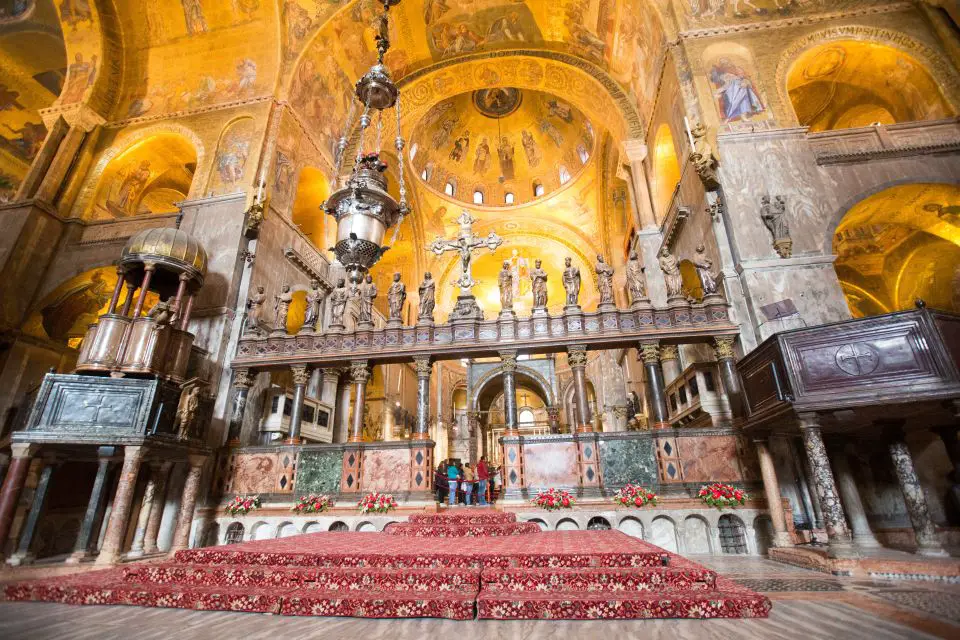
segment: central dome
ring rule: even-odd
[[[521,205],[549,195],[575,178],[592,157],[596,136],[592,125],[584,115],[564,100],[551,94],[508,87],[496,87],[460,94],[434,105],[417,124],[410,149],[410,156],[414,172],[425,185],[450,199],[475,206],[498,207]]]

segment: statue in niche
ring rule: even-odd
[[[788,221],[786,217],[786,204],[783,196],[776,196],[772,203],[769,195],[763,195],[761,199],[761,219],[772,235],[774,242],[774,248],[781,258],[789,258],[792,254],[792,241]]]
[[[435,283],[430,272],[425,272],[423,281],[419,287],[419,299],[418,320],[433,320],[433,314],[435,306]]]
[[[501,308],[506,311],[513,309],[513,275],[510,260],[505,260],[503,264],[498,276],[498,282],[500,294]]]
[[[245,333],[257,334],[261,331],[259,325],[262,313],[262,307],[266,300],[265,287],[261,285],[256,287],[256,292],[249,297],[247,301],[247,312],[245,328]]]
[[[610,304],[614,304],[613,282],[614,270],[610,265],[606,263],[602,255],[598,255],[595,270],[597,277],[597,287],[600,294],[600,305]]]
[[[345,286],[345,280],[340,278],[335,289],[330,296],[331,308],[331,326],[343,327],[343,323],[346,306],[349,298],[349,294]]]
[[[579,268],[572,266],[572,259],[568,256],[565,260],[565,269],[563,273],[563,285],[566,292],[566,306],[578,306],[578,300],[581,284],[581,277]]]
[[[180,402],[177,409],[174,428],[177,433],[178,440],[184,440],[188,438],[191,429],[197,417],[200,405],[201,395],[201,386],[195,384],[187,389],[183,390],[181,394]]]
[[[319,281],[315,279],[311,279],[310,289],[307,293],[306,298],[306,311],[305,318],[302,329],[316,330],[319,319],[320,306],[323,298],[323,294],[319,287]]]
[[[684,297],[682,292],[683,286],[679,263],[676,257],[672,255],[668,248],[664,247],[660,254],[659,263],[660,267],[664,274],[668,298]]]
[[[401,280],[401,273],[395,273],[393,277],[393,281],[388,290],[387,296],[389,309],[389,320],[400,320],[401,316],[402,308],[406,298],[406,289],[405,285]]]
[[[359,322],[364,323],[371,323],[373,318],[373,309],[374,301],[378,295],[378,290],[373,281],[373,277],[368,274],[363,281],[357,288],[356,294],[359,298]]]
[[[535,262],[535,268],[530,272],[531,286],[533,297],[533,309],[545,309],[547,304],[547,284],[548,274],[542,268],[542,260],[538,259]]]
[[[274,330],[279,331],[285,331],[286,327],[289,308],[293,300],[293,296],[290,285],[282,285],[281,293],[275,297],[275,317]]]
[[[713,295],[717,294],[718,290],[718,285],[716,275],[713,271],[713,261],[705,254],[705,246],[702,244],[697,247],[695,255],[692,260],[698,274],[704,296]]]
[[[636,250],[631,250],[627,264],[626,273],[627,282],[631,297],[631,302],[634,303],[647,298],[646,288],[645,269],[638,257]]]

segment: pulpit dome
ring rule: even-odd
[[[153,228],[143,230],[132,236],[122,250],[119,265],[125,272],[142,270],[144,265],[152,264],[163,270],[186,274],[191,282],[191,288],[196,289],[201,286],[206,273],[208,260],[206,252],[199,242],[189,234],[177,228]]]

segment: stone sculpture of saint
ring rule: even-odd
[[[430,272],[425,272],[423,281],[419,287],[419,307],[418,320],[432,320],[435,306],[435,283]]]
[[[405,285],[401,280],[401,273],[395,273],[393,277],[393,281],[388,290],[387,294],[389,310],[389,319],[394,320],[400,320],[401,316],[402,308],[406,298],[406,289]]]
[[[646,290],[645,269],[641,263],[635,250],[632,250],[627,263],[626,274],[627,282],[631,297],[631,303],[636,302],[647,298]]]
[[[510,261],[504,261],[503,265],[498,277],[498,282],[500,294],[501,308],[504,310],[512,310],[513,306],[513,275]]]
[[[261,332],[259,325],[262,313],[262,307],[266,300],[265,287],[261,285],[256,288],[256,292],[249,297],[247,301],[247,314],[245,332],[253,334]]]
[[[359,298],[359,322],[366,323],[372,322],[374,301],[378,295],[378,291],[371,275],[368,274],[364,280],[357,288],[357,294]]]
[[[568,256],[565,260],[565,269],[563,273],[563,285],[566,292],[566,306],[577,306],[581,283],[581,277],[579,268],[572,266],[572,259]]]
[[[303,325],[304,329],[316,330],[317,324],[319,317],[320,307],[323,297],[322,291],[319,288],[319,280],[313,279],[310,284],[311,289],[307,292],[306,299],[306,310],[305,319]]]
[[[790,237],[790,230],[785,216],[786,210],[785,199],[781,196],[777,196],[774,203],[771,203],[770,196],[766,195],[761,197],[761,217],[765,225],[773,236],[774,240],[786,239]]]
[[[345,280],[340,278],[335,289],[330,296],[331,310],[331,326],[343,326],[344,315],[347,303],[350,295],[345,286]]]
[[[664,274],[668,298],[683,296],[682,292],[683,286],[682,279],[678,259],[670,253],[669,249],[664,248],[660,254],[659,263],[660,267]]]
[[[180,402],[177,409],[175,421],[175,428],[179,440],[183,440],[187,439],[194,422],[196,419],[200,404],[200,386],[196,385],[182,392]]]
[[[600,296],[600,304],[614,304],[613,284],[614,270],[610,265],[606,263],[602,255],[598,255],[595,270],[597,277],[597,285]]]
[[[283,285],[280,295],[275,296],[275,318],[274,329],[277,331],[285,331],[286,327],[289,308],[293,300],[293,296],[290,285]]]
[[[716,294],[718,287],[716,276],[713,272],[713,261],[705,254],[705,246],[701,244],[697,247],[695,256],[692,261],[697,270],[704,296]]]
[[[542,261],[538,258],[535,262],[535,268],[530,272],[531,286],[533,297],[533,309],[545,309],[547,304],[547,284],[548,274],[542,268]]]

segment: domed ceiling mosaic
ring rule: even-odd
[[[440,102],[427,112],[414,129],[410,151],[415,175],[430,188],[451,198],[470,205],[498,207],[520,205],[549,195],[573,180],[590,161],[593,155],[596,136],[593,125],[580,111],[559,97],[543,92],[504,87],[479,90],[460,94]]]

